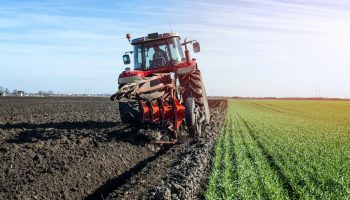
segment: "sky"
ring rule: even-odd
[[[134,0],[124,1],[106,0],[102,1],[94,0],[41,0],[0,0],[0,86],[30,92],[42,90],[64,93],[114,93],[117,89],[117,76],[126,67],[121,60],[124,52],[133,49],[124,36],[130,32],[134,38],[143,36],[155,32],[178,32],[182,38],[195,39],[200,42],[201,52],[190,55],[196,58],[202,73],[208,95],[217,96],[239,96],[262,97],[266,96],[285,97],[329,97],[350,98],[350,2],[343,0],[292,1],[282,0],[202,1],[141,1]]]

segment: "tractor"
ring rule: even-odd
[[[191,136],[199,136],[204,125],[209,123],[210,117],[208,102],[204,84],[196,59],[190,57],[188,45],[192,44],[194,53],[200,52],[200,44],[195,40],[188,41],[185,39],[181,42],[180,36],[176,33],[151,33],[144,37],[137,38],[131,40],[131,34],[127,33],[126,38],[133,47],[133,51],[128,51],[122,56],[124,64],[131,64],[131,55],[133,55],[133,71],[129,66],[119,75],[118,82],[118,91],[110,97],[110,101],[117,101],[121,120],[123,123],[137,125],[169,133],[166,141],[157,140],[160,143],[174,143],[178,142],[178,130],[184,130]]]

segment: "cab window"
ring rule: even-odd
[[[137,70],[142,70],[142,47],[138,45],[134,47],[134,69]]]
[[[154,44],[153,46],[145,47],[144,46],[145,64],[145,69],[151,69],[163,67],[168,66],[170,63],[170,57],[169,50],[167,44]]]

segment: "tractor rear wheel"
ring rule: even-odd
[[[134,124],[139,123],[140,119],[140,115],[139,104],[137,101],[127,101],[125,102],[119,102],[119,110],[121,122],[128,124]]]
[[[205,119],[204,124],[208,124],[210,120],[210,114],[208,102],[206,92],[201,75],[200,70],[197,69],[191,73],[185,74],[179,74],[178,76],[181,87],[185,88],[184,92],[182,95],[183,99],[187,99],[191,97],[193,98],[196,104],[200,107],[203,112],[204,116],[205,114]]]

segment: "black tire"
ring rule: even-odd
[[[196,133],[197,135],[201,135],[201,128],[202,126],[199,122],[196,127]]]
[[[139,103],[136,101],[128,101],[126,102],[119,102],[119,110],[121,122],[125,123],[126,124],[136,124],[140,122],[140,116]]]
[[[206,92],[205,87],[202,81],[203,94],[204,92],[202,99],[203,97],[203,103],[205,104],[203,104],[205,115],[205,123],[208,124],[210,123],[210,113],[208,101]]]
[[[190,97],[193,97],[197,105],[202,106],[203,106],[203,97],[202,99],[203,94],[202,87],[202,83],[201,74],[199,70],[195,70],[195,71],[191,73],[178,75],[181,87],[185,88],[183,95],[182,93],[183,99],[186,99]]]
[[[110,101],[115,101],[115,99],[117,95],[117,93],[113,94],[110,98]]]
[[[186,99],[185,104],[185,115],[186,125],[187,125],[190,132],[195,132],[196,122],[195,105],[195,103],[194,98],[190,97]]]
[[[118,89],[122,88],[122,87],[127,84],[124,83],[122,83],[118,85]]]
[[[186,124],[188,127],[189,132],[190,136],[197,136],[201,135],[201,129],[202,125],[198,122],[199,115],[198,117],[195,111],[196,105],[196,103],[193,97],[190,97],[186,99],[185,104],[185,116]]]
[[[178,75],[179,79],[180,85],[185,88],[185,90],[183,94],[183,99],[188,99],[186,98],[192,97],[195,101],[195,102],[201,109],[204,112],[205,118],[204,124],[209,124],[210,120],[210,113],[209,108],[206,91],[203,82],[200,71],[198,69],[191,73]]]

